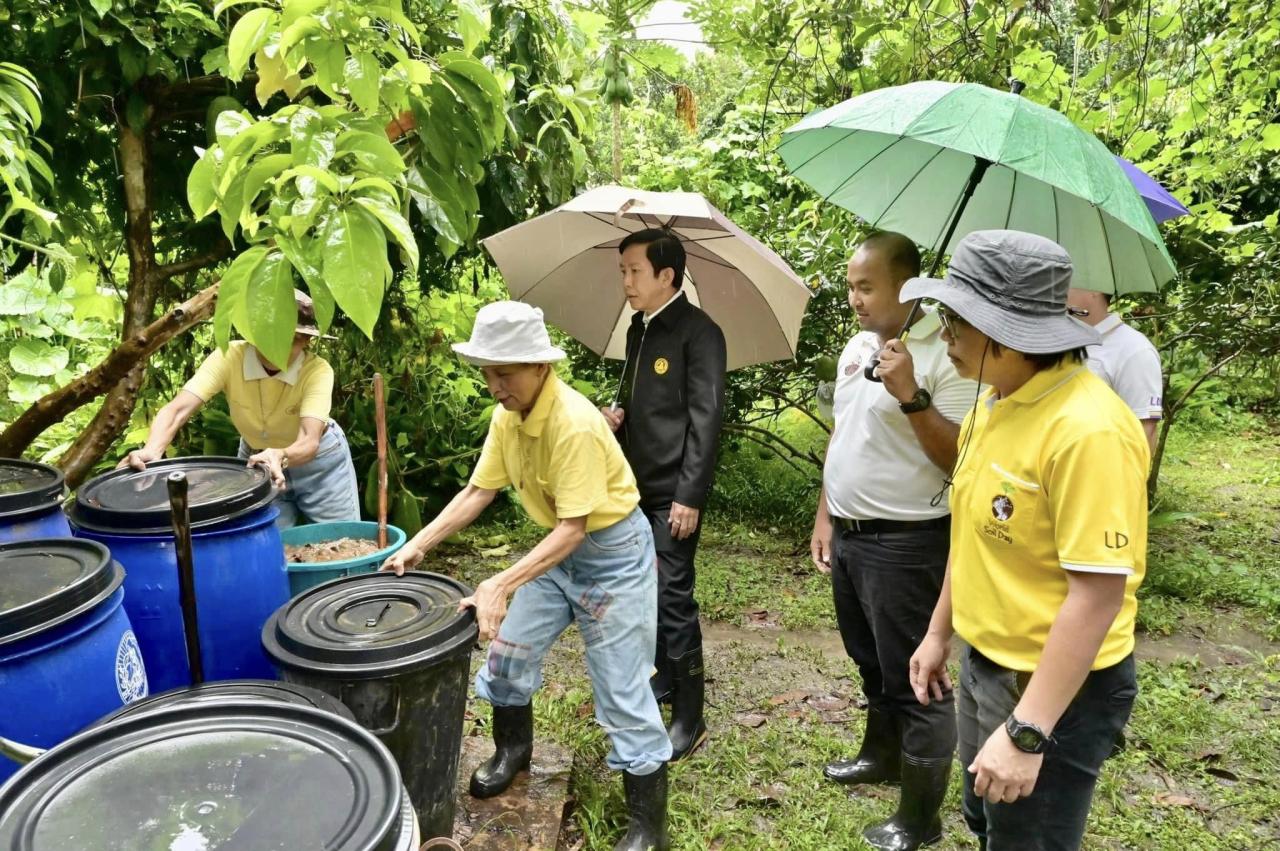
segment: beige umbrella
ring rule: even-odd
[[[618,244],[630,232],[657,227],[667,228],[683,242],[688,257],[683,289],[691,301],[706,311],[726,335],[728,369],[793,358],[802,318],[812,292],[776,253],[744,232],[697,193],[644,191],[609,184],[589,191],[554,210],[485,239],[483,243],[496,262],[513,297],[543,309],[546,319],[602,356],[623,360],[626,355],[625,337],[632,315],[622,288],[618,266]]]

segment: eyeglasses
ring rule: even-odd
[[[944,305],[939,304],[935,311],[945,333],[953,339],[958,339],[958,329],[962,326],[968,326],[968,323],[958,314]]]

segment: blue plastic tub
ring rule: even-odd
[[[0,736],[24,745],[48,750],[105,714],[148,694],[148,681],[138,643],[123,605],[125,572],[102,544],[65,538],[0,545],[0,702]],[[0,756],[0,785],[20,766]]]
[[[336,561],[308,563],[288,563],[291,594],[295,596],[305,590],[335,578],[373,572],[380,568],[384,561],[402,547],[406,540],[404,531],[395,526],[387,524],[388,546],[366,556]],[[376,540],[378,523],[369,521],[344,521],[294,526],[281,533],[284,546],[297,546],[346,538]]]
[[[72,533],[60,505],[64,486],[63,474],[53,466],[15,459],[0,459],[0,543],[45,538],[70,537]]]
[[[83,486],[70,516],[76,536],[104,542],[128,573],[124,605],[133,624],[147,667],[152,689],[157,692],[191,684],[180,600],[174,538],[170,529],[165,478],[176,468],[188,473],[192,523],[192,545],[202,664],[206,680],[243,679],[276,679],[275,670],[261,647],[259,636],[266,621],[290,596],[281,535],[274,523],[279,511],[270,503],[272,493],[263,473],[236,459],[197,458],[153,463],[146,472],[116,471]]]

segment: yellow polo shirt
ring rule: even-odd
[[[331,408],[334,374],[330,365],[321,357],[305,352],[286,369],[271,376],[267,375],[254,348],[245,341],[231,342],[225,353],[215,348],[183,388],[207,402],[221,392],[225,392],[231,419],[245,442],[255,451],[289,446],[297,439],[301,418],[308,417],[327,422]]]
[[[1083,364],[1072,363],[1041,371],[1006,399],[996,399],[994,389],[986,392],[960,429],[962,460],[955,477],[952,501],[951,566],[953,621],[956,632],[983,655],[1008,669],[1029,672],[1036,669],[1050,629],[1067,594],[1067,570],[1127,575],[1123,606],[1105,639],[1092,667],[1093,671],[1119,663],[1133,650],[1137,590],[1145,574],[1147,537],[1147,473],[1150,453],[1141,426],[1123,401]]]
[[[523,507],[537,524],[550,529],[558,520],[587,516],[587,532],[605,529],[628,516],[640,502],[635,478],[619,445],[596,406],[584,396],[562,382],[552,370],[527,418],[498,406],[494,412],[482,452],[470,480],[475,487],[496,490],[513,485]]]

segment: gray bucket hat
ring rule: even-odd
[[[323,334],[318,328],[313,301],[310,296],[295,287],[294,294],[297,310],[297,322],[294,334],[299,334],[325,340],[333,341],[338,339],[331,335]]]
[[[1058,353],[1101,343],[1099,332],[1068,314],[1066,301],[1072,275],[1072,262],[1067,252],[1055,242],[1037,235],[1013,230],[985,230],[967,234],[956,247],[944,279],[922,277],[909,279],[900,291],[901,302],[924,297],[941,302],[992,340],[1014,351],[1029,354]]]

